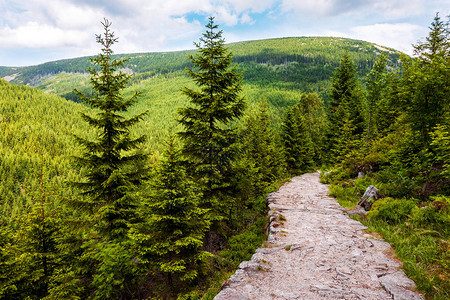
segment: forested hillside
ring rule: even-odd
[[[210,299],[220,288],[221,281],[243,260],[247,260],[264,239],[267,209],[265,195],[286,178],[320,168],[327,172],[323,180],[332,184],[331,191],[342,203],[352,207],[366,187],[372,183],[380,189],[380,198],[365,217],[371,230],[377,230],[393,243],[399,257],[405,261],[405,270],[431,300],[448,297],[449,174],[449,85],[449,26],[436,15],[427,39],[415,46],[417,57],[413,59],[390,49],[360,41],[337,38],[288,38],[226,44],[212,17],[194,51],[113,55],[114,36],[108,20],[103,20],[104,34],[96,38],[103,52],[95,57],[57,61],[30,67],[12,68],[0,67],[0,75],[11,81],[0,80],[0,176],[0,299],[146,299],[151,296],[166,299]]]
[[[273,39],[235,43],[227,45],[234,56],[233,61],[238,64],[240,71],[244,73],[244,82],[261,87],[280,88],[284,90],[300,90],[304,92],[318,91],[322,96],[326,96],[330,78],[334,70],[338,65],[343,52],[348,51],[352,56],[362,78],[369,72],[377,56],[381,53],[388,57],[388,65],[392,67],[398,67],[399,52],[373,44],[362,41],[341,38],[323,37],[299,37],[297,38]],[[91,66],[87,58],[77,58],[46,63],[37,66],[10,68],[0,67],[0,76],[9,79],[10,83],[28,85],[75,100],[72,90],[75,86],[79,88],[88,88],[88,82],[85,75],[87,68]],[[187,55],[194,51],[180,51],[178,52],[127,54],[113,56],[119,59],[129,59],[124,64],[125,70],[134,74],[132,83],[140,83],[145,86],[150,83],[144,79],[154,78],[160,76],[171,78],[185,76],[184,68],[191,65]]]

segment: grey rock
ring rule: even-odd
[[[366,190],[364,194],[360,200],[359,199],[358,205],[362,207],[367,211],[369,211],[374,201],[375,202],[379,197],[378,190],[375,186],[371,185],[366,189]]]
[[[381,284],[385,289],[393,298],[395,300],[425,300],[425,297],[418,293],[410,289],[415,288],[415,284],[412,280],[408,278],[402,270],[397,271],[397,272],[380,277],[379,280]]]

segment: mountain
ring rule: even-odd
[[[229,44],[228,48],[234,53],[234,60],[244,75],[244,83],[265,87],[269,86],[292,90],[315,91],[325,95],[329,83],[329,79],[338,64],[343,52],[348,51],[358,67],[359,75],[364,76],[369,72],[377,56],[382,53],[388,56],[390,66],[396,67],[399,56],[398,51],[362,41],[343,38],[327,37],[292,37],[241,42]],[[75,96],[71,92],[73,88],[84,89],[89,85],[84,74],[91,65],[88,57],[83,57],[49,62],[35,66],[21,67],[0,67],[0,76],[11,83],[28,85],[75,100]],[[133,83],[137,83],[160,76],[171,78],[185,75],[184,70],[190,63],[188,56],[196,53],[192,50],[188,51],[124,54],[114,56],[118,58],[128,58],[124,68],[129,72],[134,73]]]

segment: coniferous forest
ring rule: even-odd
[[[193,51],[114,55],[114,48],[118,40],[108,19],[102,20],[103,32],[96,37],[101,53],[94,57],[73,59],[20,68],[0,67],[0,76],[10,77],[10,82],[0,79],[0,253],[0,299],[212,299],[239,264],[250,257],[266,239],[267,210],[266,196],[292,177],[307,172],[322,171],[321,181],[330,184],[330,192],[343,207],[353,208],[369,185],[377,186],[381,197],[365,216],[354,216],[393,245],[406,273],[428,299],[449,299],[450,157],[450,47],[449,21],[436,14],[429,28],[429,35],[416,44],[413,57],[379,46],[360,41],[336,38],[289,38],[226,44],[218,26],[211,17]]]

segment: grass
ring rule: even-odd
[[[415,281],[418,290],[422,292],[427,299],[439,300],[450,299],[450,241],[447,226],[448,218],[449,210],[434,211],[430,208],[426,211],[415,206],[405,219],[388,218],[384,219],[369,218],[365,220],[356,216],[353,217],[368,227],[369,231],[377,233],[392,245],[396,255],[403,263],[403,269],[408,276]],[[342,207],[351,207],[356,205],[364,188],[361,180],[356,180],[343,183],[330,185],[330,195],[336,198]],[[383,218],[387,214],[394,214],[395,210],[384,212]],[[366,183],[374,184],[373,180],[366,180]]]

